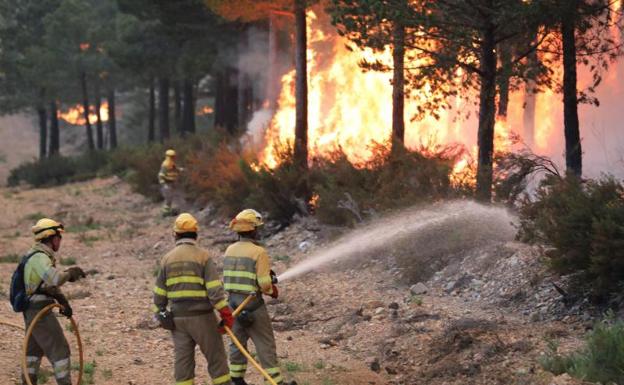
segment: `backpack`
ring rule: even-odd
[[[35,251],[23,257],[12,275],[10,287],[10,300],[12,307],[15,312],[24,312],[28,307],[30,303],[30,299],[32,295],[27,295],[25,284],[25,266],[29,259],[39,251]],[[43,279],[33,294],[33,295],[38,292],[43,283]]]

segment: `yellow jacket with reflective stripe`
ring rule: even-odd
[[[160,184],[169,183],[174,183],[178,180],[179,173],[178,169],[174,161],[168,158],[166,158],[161,165],[161,167],[158,175],[158,179]]]
[[[245,238],[241,238],[241,240],[229,246],[225,253],[224,262],[224,284],[225,290],[229,292],[246,294],[259,293],[272,294],[272,284],[270,274],[270,259],[265,249],[250,239]]]
[[[197,246],[195,240],[184,238],[177,241],[175,248],[162,258],[161,263],[154,290],[154,311],[163,310],[169,305],[174,314],[182,315],[188,313],[208,311],[214,308],[219,310],[227,305],[222,283],[217,272],[215,264],[209,252]]]
[[[45,291],[49,293],[56,291],[61,291],[58,287],[64,284],[69,278],[69,274],[61,272],[56,269],[56,265],[55,252],[45,244],[37,241],[26,255],[34,253],[27,262],[24,268],[24,280],[27,295],[32,295],[42,281],[41,291]],[[36,294],[31,297],[31,302],[47,301],[53,299],[46,294]]]

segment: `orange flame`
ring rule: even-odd
[[[82,105],[76,105],[71,107],[66,111],[59,111],[59,118],[60,118],[70,124],[75,125],[84,125],[86,122],[84,116],[84,109]],[[104,122],[108,121],[109,117],[108,108],[108,103],[101,103],[100,110],[100,116],[102,121]],[[89,106],[89,122],[94,125],[97,121],[97,117],[94,106]]]
[[[210,106],[203,106],[196,114],[201,116],[210,114],[214,113],[214,109]]]

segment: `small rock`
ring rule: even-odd
[[[375,309],[375,314],[377,315],[381,314],[385,312],[385,309],[383,307],[379,307]]]
[[[395,310],[399,309],[399,304],[397,302],[394,302],[390,303],[388,307],[391,309]]]
[[[162,244],[162,243],[163,242],[159,241],[157,242],[153,245],[153,249],[155,250],[159,250],[161,248]]]
[[[379,373],[381,368],[380,365],[378,358],[374,358],[367,360],[369,362],[367,362],[370,369],[374,372]]]
[[[306,241],[302,241],[304,242],[299,243],[298,247],[300,251],[305,252],[311,247],[311,246],[310,242]]]
[[[109,275],[108,277],[107,275],[107,280],[114,280],[115,278],[115,276],[113,275]]]
[[[413,295],[420,295],[424,294],[428,292],[428,287],[421,282],[419,282],[416,284],[411,286],[410,289],[410,293]]]

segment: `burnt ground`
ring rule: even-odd
[[[582,307],[565,307],[551,283],[559,279],[548,275],[540,261],[539,249],[505,240],[444,250],[445,260],[429,272],[424,259],[405,257],[416,252],[408,246],[372,257],[363,256],[347,263],[337,263],[281,284],[281,299],[269,302],[278,341],[278,352],[286,377],[307,385],[356,384],[566,384],[581,383],[562,376],[555,378],[540,368],[539,359],[547,350],[547,340],[557,340],[564,351],[578,347],[593,315]],[[131,192],[126,184],[115,177],[45,189],[0,189],[0,258],[25,253],[31,242],[29,229],[36,217],[42,214],[61,219],[68,227],[60,255],[68,263],[74,261],[90,273],[86,280],[66,286],[85,344],[86,360],[95,364],[94,384],[172,384],[173,347],[166,331],[156,328],[149,311],[154,273],[159,258],[173,245],[170,218],[160,218],[158,206]],[[282,272],[346,230],[322,226],[311,220],[302,220],[266,240],[278,272]],[[0,324],[0,384],[14,384],[19,377],[19,362],[23,332]],[[203,222],[200,244],[222,251],[231,237],[223,221],[197,213]],[[16,263],[0,263],[0,319],[21,324],[20,316],[12,312],[6,299],[10,277]],[[199,384],[209,383],[204,360],[197,354]],[[251,383],[260,384],[262,379],[249,368]],[[426,287],[426,294],[411,286],[419,279]],[[413,270],[419,263],[427,273],[415,277]]]

